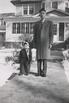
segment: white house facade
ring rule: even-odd
[[[16,9],[16,14],[14,16],[10,16],[6,18],[4,18],[4,19],[6,23],[6,34],[5,38],[6,36],[5,42],[7,42],[7,44],[10,43],[19,42],[23,42],[21,41],[20,41],[19,37],[22,35],[29,37],[31,35],[33,35],[33,27],[34,23],[40,19],[38,15],[37,15],[41,7],[45,7],[45,8],[47,11],[47,16],[51,18],[69,17],[69,11],[68,13],[69,7],[69,1],[67,0],[48,0],[50,1],[46,0],[13,0],[10,2],[14,4],[12,5],[15,5]],[[57,19],[51,19],[53,22],[53,42],[64,41],[67,37],[69,33],[68,30],[69,25],[68,22],[61,22],[60,19],[56,20]]]

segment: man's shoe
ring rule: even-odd
[[[19,73],[18,75],[21,76],[19,75],[23,75],[23,73]]]
[[[40,76],[45,77],[46,77],[46,74],[43,74]]]

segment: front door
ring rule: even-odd
[[[64,23],[59,23],[59,41],[64,41]]]

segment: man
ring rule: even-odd
[[[39,76],[46,77],[47,67],[47,60],[49,56],[49,52],[48,52],[50,48],[49,48],[52,42],[52,37],[53,39],[52,32],[52,22],[48,20],[45,19],[46,15],[46,11],[43,7],[39,12],[41,20],[35,23],[34,28],[34,35],[33,39],[35,47],[37,51],[37,60],[38,74]]]

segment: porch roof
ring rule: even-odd
[[[40,20],[39,15],[38,17],[30,16],[13,16],[11,17],[7,17],[3,19],[6,21],[19,22],[35,22],[39,20]]]
[[[7,21],[12,22],[26,22],[24,23],[29,22],[36,22],[40,20],[40,19],[39,15],[38,17],[31,17],[19,16],[12,16],[14,17],[10,17],[4,18],[7,23]],[[46,20],[50,20],[54,22],[59,22],[57,23],[62,22],[67,22],[68,24],[69,20],[69,16],[56,16],[58,17],[52,16],[46,16]]]

